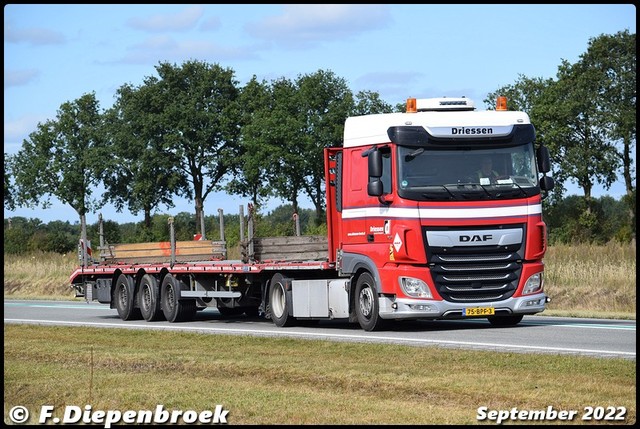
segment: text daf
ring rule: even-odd
[[[473,236],[463,235],[459,236],[459,238],[460,242],[476,242],[489,241],[493,238],[491,234],[486,234],[484,235],[471,235]]]

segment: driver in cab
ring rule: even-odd
[[[481,168],[476,171],[477,177],[481,185],[482,184],[496,183],[499,176],[499,174],[493,169],[492,165],[492,161],[490,157],[483,157],[481,163]]]

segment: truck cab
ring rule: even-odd
[[[351,318],[367,330],[376,330],[391,319],[444,319],[487,317],[492,324],[500,326],[516,325],[525,315],[543,312],[548,298],[544,291],[543,273],[547,231],[542,216],[542,198],[553,186],[553,180],[545,174],[550,171],[548,151],[535,143],[535,130],[526,112],[506,111],[506,99],[500,98],[495,111],[478,111],[471,100],[464,98],[436,98],[432,99],[408,99],[406,112],[351,117],[346,120],[343,147],[326,149],[327,205],[330,252],[342,276],[351,276]]]

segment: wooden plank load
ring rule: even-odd
[[[286,262],[303,261],[324,261],[328,260],[328,242],[326,236],[283,236],[281,237],[275,237],[253,238],[253,255],[249,255],[250,259],[258,262],[273,261],[282,261]]]
[[[171,242],[134,243],[110,245],[100,251],[101,260],[107,263],[172,263]],[[175,262],[193,262],[198,261],[221,260],[226,258],[226,245],[224,241],[201,240],[203,241],[176,241]]]

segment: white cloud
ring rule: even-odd
[[[10,70],[4,69],[4,87],[20,86],[29,84],[36,78],[40,75],[40,71],[35,69],[14,70]]]
[[[15,28],[15,26],[5,21],[4,32],[4,41],[10,43],[24,43],[34,45],[43,45],[62,44],[66,42],[65,36],[59,32],[44,28],[35,27],[29,28]]]
[[[181,12],[174,14],[155,15],[144,18],[133,18],[128,21],[131,27],[137,29],[150,32],[179,31],[188,30],[194,28],[204,13],[204,7],[200,5],[186,7]]]
[[[21,147],[23,140],[27,138],[30,133],[37,130],[37,124],[46,122],[49,118],[42,116],[30,115],[26,115],[14,120],[4,122],[4,152],[9,154],[16,153]]]
[[[203,31],[213,31],[217,30],[221,28],[221,22],[219,17],[213,17],[206,19],[200,26],[200,30]]]
[[[124,63],[135,64],[157,63],[159,61],[181,61],[193,58],[214,62],[237,60],[255,59],[256,55],[251,48],[245,47],[231,47],[225,46],[206,40],[194,40],[178,41],[172,38],[165,36],[158,36],[146,40],[141,43],[131,46],[127,55],[118,62]]]
[[[245,28],[248,33],[255,37],[270,40],[276,43],[289,47],[301,48],[325,41],[339,40],[352,37],[364,32],[380,29],[391,22],[391,18],[388,5],[358,5],[336,4],[312,4],[310,5],[286,5],[281,15],[269,17],[258,23],[248,24]]]

